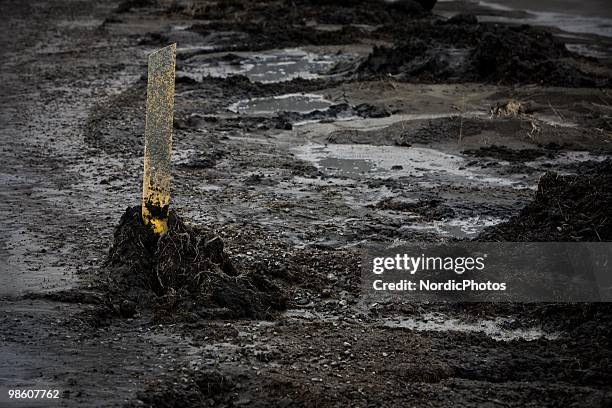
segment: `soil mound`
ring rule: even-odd
[[[511,85],[532,83],[545,85],[579,87],[610,86],[612,82],[609,74],[595,73],[595,66],[602,68],[594,59],[582,57],[569,51],[562,42],[547,31],[525,25],[517,26],[480,23],[472,16],[457,16],[447,20],[416,20],[395,33],[396,42],[393,47],[376,47],[366,60],[357,67],[357,77],[364,78],[375,76],[394,75],[403,80],[423,82],[482,82]]]
[[[561,176],[555,173],[547,173],[541,178],[534,201],[522,210],[519,215],[502,224],[488,228],[478,237],[480,241],[584,241],[612,241],[612,218],[610,209],[612,208],[612,159],[607,161],[588,166],[576,175]]]
[[[189,29],[204,36],[214,35],[218,41],[220,35],[229,36],[225,45],[232,50],[259,50],[310,45],[335,45],[356,43],[369,36],[368,31],[356,25],[387,25],[392,26],[405,24],[406,19],[418,19],[428,17],[435,1],[429,0],[404,0],[392,3],[381,0],[289,0],[258,2],[247,0],[231,0],[233,1],[196,2],[183,10],[186,15],[203,22],[195,24]],[[337,30],[319,30],[316,26],[321,24],[339,26]]]
[[[119,305],[120,315],[126,304],[143,304],[152,307],[158,318],[170,318],[182,314],[207,318],[271,318],[274,312],[285,308],[286,298],[278,286],[259,271],[238,272],[224,251],[222,240],[207,231],[186,225],[172,210],[169,219],[169,231],[159,238],[141,220],[141,207],[127,208],[114,232],[114,242],[107,261],[109,272],[105,286],[114,305]]]
[[[462,152],[464,154],[480,158],[485,157],[516,163],[522,163],[535,160],[541,157],[545,156],[550,158],[554,158],[554,151],[549,151],[541,149],[523,149],[517,150],[511,149],[505,146],[497,145],[490,145],[492,146],[481,147],[477,149],[469,149]]]
[[[195,2],[183,12],[194,18],[208,20],[231,20],[243,23],[247,21],[256,22],[263,22],[267,26],[272,25],[276,22],[284,23],[287,28],[313,21],[322,24],[387,24],[398,23],[407,17],[428,15],[435,4],[436,0],[400,0],[393,2],[388,2],[384,0],[288,0],[257,2],[249,0],[233,0],[229,1],[205,2]]]

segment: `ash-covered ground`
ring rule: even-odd
[[[569,1],[522,2],[429,1],[303,0],[154,1],[8,0],[1,3],[0,245],[0,389],[59,389],[59,399],[39,401],[0,400],[1,406],[115,406],[188,407],[211,406],[547,406],[606,407],[612,405],[612,307],[606,304],[430,304],[405,301],[365,302],[361,287],[361,258],[365,245],[384,247],[410,242],[501,241],[612,241],[612,8],[604,1],[591,1],[578,8]],[[172,215],[169,234],[157,239],[139,220],[148,53],[173,42],[177,43]]]

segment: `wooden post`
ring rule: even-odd
[[[167,224],[170,200],[171,172],[171,159],[173,120],[175,77],[176,44],[172,44],[151,54],[148,59],[147,103],[145,133],[144,170],[142,204],[142,217],[145,224],[150,225],[156,234],[164,234],[168,228]]]

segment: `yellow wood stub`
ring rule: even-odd
[[[143,188],[142,205],[142,217],[145,224],[150,225],[155,233],[162,234],[168,230],[168,216],[170,200],[172,135],[175,80],[176,43],[150,54],[148,61],[147,108],[146,115]]]

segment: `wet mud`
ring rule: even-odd
[[[361,278],[364,246],[385,248],[409,242],[494,241],[611,241],[610,156],[612,152],[609,39],[590,31],[580,38],[557,27],[522,26],[534,13],[465,2],[333,0],[208,1],[83,3],[72,0],[52,0],[52,4],[9,1],[3,11],[17,29],[2,37],[8,63],[0,68],[3,80],[0,168],[0,264],[1,386],[61,388],[60,406],[194,407],[199,406],[553,406],[604,407],[612,405],[611,334],[612,309],[604,304],[420,303],[411,300],[368,302],[363,296]],[[146,57],[153,49],[177,41],[177,69],[169,233],[158,238],[140,220],[140,197],[146,92]],[[580,45],[598,57],[583,55]]]

